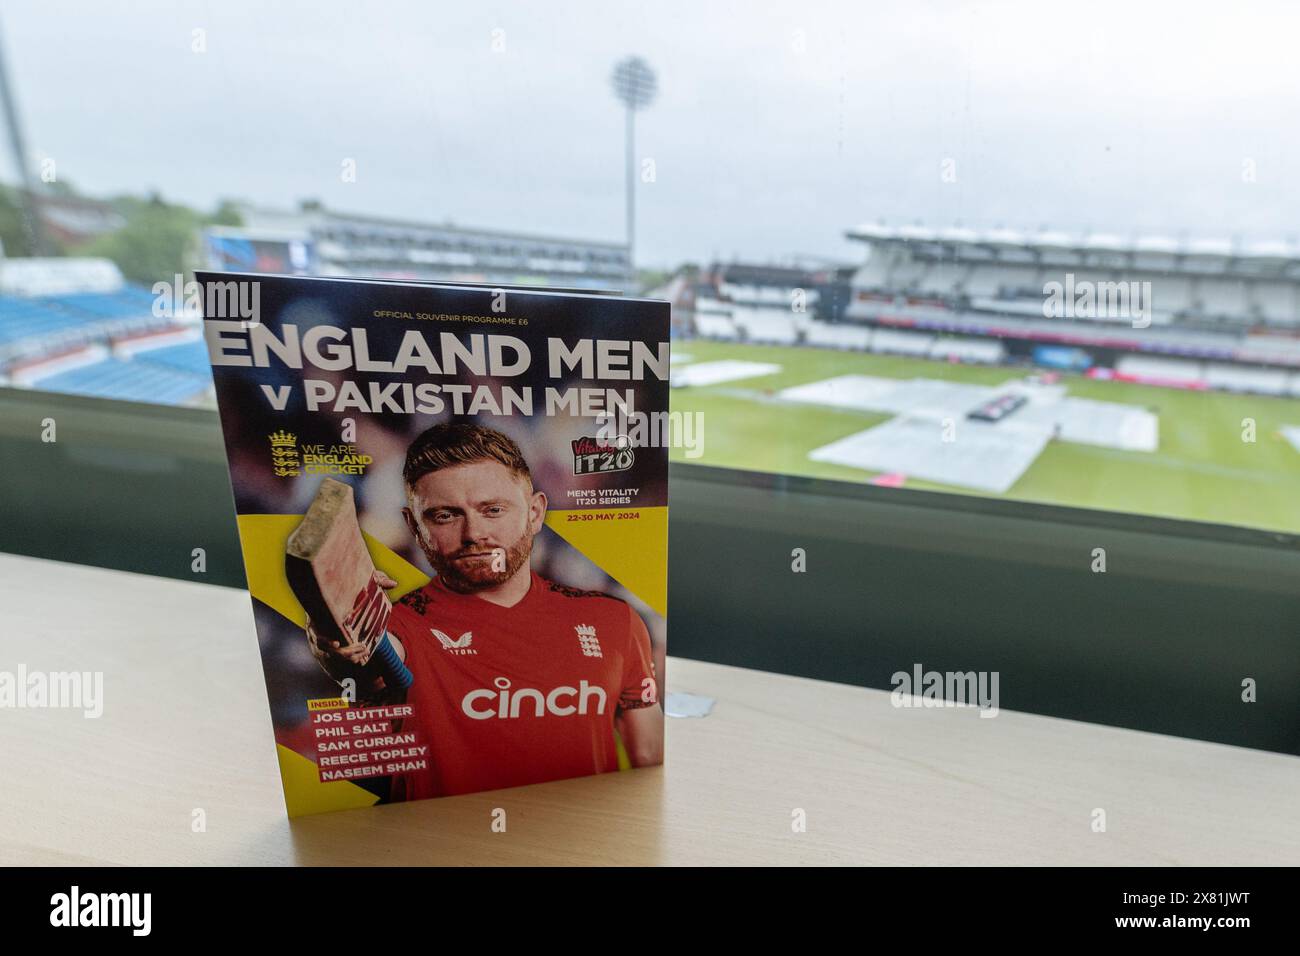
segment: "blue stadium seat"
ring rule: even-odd
[[[96,320],[126,318],[152,315],[151,299],[146,302],[136,296],[124,293],[83,293],[59,296],[60,303],[70,311],[83,313],[88,319]]]
[[[210,378],[206,373],[202,376],[145,362],[127,361],[111,358],[92,365],[56,373],[32,383],[36,389],[106,398],[162,404],[180,404],[203,393],[210,386]]]
[[[86,318],[62,306],[60,301],[46,298],[25,298],[0,294],[0,344],[46,335],[86,324]]]
[[[134,357],[134,362],[151,364],[200,376],[205,379],[210,379],[210,365],[207,351],[203,341],[194,341],[164,347],[138,353]]]

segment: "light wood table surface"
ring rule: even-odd
[[[334,813],[289,821],[285,815],[249,599],[241,591],[0,554],[0,671],[103,671],[104,713],[94,720],[75,710],[1,709],[0,865],[36,864],[1300,864],[1300,758],[1010,712],[982,720],[974,709],[896,709],[882,691],[669,658],[667,690],[713,696],[717,703],[708,717],[669,719],[666,767],[460,797]],[[493,809],[506,810],[506,833],[491,831]],[[1106,810],[1106,832],[1092,832],[1093,808]],[[206,814],[206,832],[191,829],[196,807]],[[793,832],[796,809],[806,814],[806,832]]]

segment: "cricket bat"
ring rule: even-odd
[[[285,565],[287,581],[317,631],[327,641],[338,641],[343,646],[362,643],[389,687],[410,685],[410,675],[385,636],[392,606],[383,590],[374,579],[376,569],[361,534],[351,485],[325,477],[301,523],[287,540]]]

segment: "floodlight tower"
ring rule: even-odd
[[[32,256],[45,255],[48,251],[36,196],[36,185],[28,166],[28,155],[16,99],[5,62],[3,37],[0,37],[0,110],[7,131],[18,181],[17,195],[22,208],[24,228],[27,234]]]
[[[651,104],[657,91],[656,75],[642,58],[631,55],[616,64],[612,76],[612,83],[615,93],[626,109],[626,234],[630,279],[635,283],[634,243],[635,221],[635,183],[636,177],[635,144],[635,113]]]

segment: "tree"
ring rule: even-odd
[[[149,285],[185,272],[189,256],[204,218],[186,207],[171,205],[155,195],[146,200],[130,197],[122,197],[114,203],[127,220],[120,230],[96,238],[80,248],[78,254],[108,258],[116,264],[127,280],[138,284]]]
[[[243,225],[243,218],[235,202],[229,199],[220,201],[216,210],[208,219],[208,225],[239,227]]]
[[[4,255],[12,257],[32,255],[31,235],[26,224],[24,211],[15,190],[6,186],[0,186],[0,245],[3,249]]]

